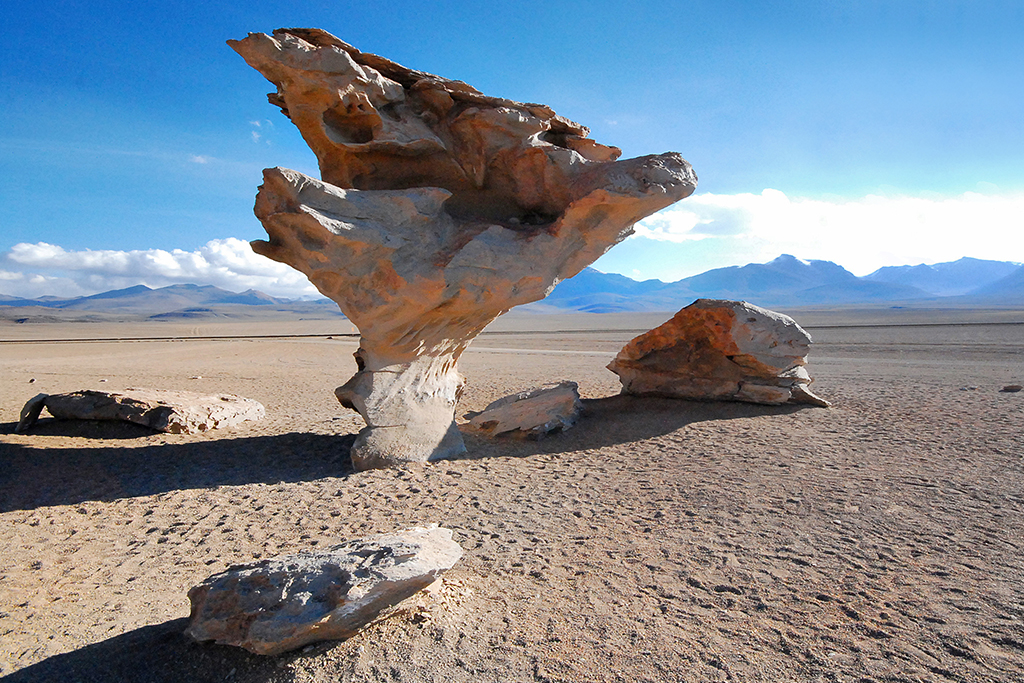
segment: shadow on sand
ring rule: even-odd
[[[141,447],[109,446],[109,442],[133,437],[135,426],[97,425],[86,427],[53,424],[45,427],[47,434],[82,435],[82,429],[99,430],[107,444],[81,449],[50,449],[5,445],[0,470],[0,507],[3,511],[152,494],[174,490],[263,482],[296,481],[351,475],[348,453],[354,436],[292,434]],[[249,680],[290,680],[289,670],[280,668],[281,662],[318,654],[336,644],[317,645],[312,652],[263,657],[232,647],[196,643],[182,634],[188,619],[178,619],[141,628],[64,654],[56,655],[2,678],[5,683],[64,681],[111,683]],[[766,406],[738,403],[706,403],[668,399],[617,396],[584,401],[585,414],[577,428],[537,441],[486,438],[467,434],[468,459],[567,453],[630,443],[669,434],[689,424],[770,415],[789,415],[808,406]]]
[[[122,446],[117,440],[130,439],[140,426],[116,424],[68,425],[55,422],[43,427],[47,436],[75,429],[74,435],[84,436],[83,431],[97,430],[107,435],[98,439],[95,448],[36,448],[30,445],[0,444],[0,512],[32,509],[44,506],[73,504],[85,501],[109,501],[121,498],[144,496],[178,490],[200,489],[228,485],[306,481],[329,477],[343,477],[352,473],[349,451],[355,435],[288,434],[254,437],[228,437],[209,441],[138,446]]]
[[[568,431],[539,440],[520,440],[504,437],[490,438],[464,433],[468,452],[463,458],[518,457],[589,450],[632,443],[669,434],[690,424],[728,420],[766,415],[788,415],[812,406],[789,404],[773,406],[734,402],[705,402],[665,398],[617,395],[598,399],[583,399],[584,413],[577,426]]]
[[[355,436],[290,433],[272,436],[244,437],[229,436],[211,441],[121,446],[119,442],[153,434],[135,424],[51,420],[40,423],[34,432],[44,436],[74,436],[96,439],[96,448],[41,448],[19,444],[0,444],[0,512],[149,495],[173,491],[248,484],[308,481],[328,477],[344,477],[352,474],[349,452]],[[741,403],[703,402],[621,395],[584,401],[585,415],[574,429],[536,441],[465,434],[468,452],[462,459],[514,457],[575,452],[636,442],[668,434],[690,424],[796,412],[808,406],[766,406]],[[10,433],[15,425],[7,423],[0,431]]]
[[[294,659],[296,654],[268,657],[255,655],[239,648],[196,643],[182,633],[189,620],[181,618],[154,625],[143,627],[71,652],[53,656],[17,671],[3,678],[4,683],[50,683],[57,681],[84,683],[217,683],[235,680],[236,674],[243,673],[246,680],[288,680],[287,671],[278,667],[279,662]]]

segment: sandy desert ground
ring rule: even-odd
[[[588,413],[575,429],[537,442],[467,438],[469,457],[413,469],[352,473],[346,450],[362,422],[337,404],[331,391],[354,371],[352,330],[345,321],[0,325],[0,436],[0,674],[8,681],[62,681],[1024,681],[1024,393],[999,392],[1004,385],[1024,382],[1024,324],[1023,311],[879,311],[804,311],[795,315],[815,336],[809,367],[818,393],[836,402],[832,409],[721,404],[619,397],[617,378],[603,367],[627,339],[667,319],[668,315],[509,316],[479,338],[460,364],[469,381],[460,413],[538,383],[569,379],[579,382]],[[188,588],[230,565],[433,521],[452,529],[466,554],[438,590],[351,639],[272,658],[185,639]],[[42,420],[29,435],[12,434],[22,404],[34,394],[132,386],[238,393],[265,403],[269,417],[246,428],[191,436],[154,434],[133,425]],[[30,339],[165,337],[162,341],[90,341],[29,343]]]

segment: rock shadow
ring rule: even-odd
[[[217,486],[306,481],[329,477],[346,477],[353,473],[349,454],[355,435],[330,435],[299,433],[253,437],[226,437],[208,441],[137,446],[110,445],[115,442],[153,433],[131,424],[55,420],[48,424],[41,423],[32,433],[91,437],[106,441],[94,448],[37,448],[29,444],[0,444],[0,512],[149,495],[179,490],[212,488]],[[619,395],[605,398],[584,400],[585,413],[574,429],[538,441],[464,434],[468,452],[459,459],[518,457],[589,450],[637,442],[671,433],[690,424],[769,415],[785,415],[811,407],[804,405],[769,406],[734,402],[707,402]]]
[[[277,666],[285,658],[294,658],[294,654],[277,657],[266,657],[252,654],[239,648],[196,643],[182,633],[189,622],[185,617],[154,625],[146,626],[70,652],[53,656],[3,677],[4,683],[50,683],[54,681],[74,681],[80,683],[205,683],[252,680],[287,680],[286,672]]]
[[[111,501],[119,498],[144,496],[179,490],[212,488],[217,486],[306,481],[329,477],[345,477],[352,472],[349,452],[355,435],[334,435],[288,433],[274,436],[228,437],[203,442],[173,443],[140,446],[100,445],[94,448],[37,448],[29,444],[0,443],[0,512],[33,509],[44,506],[76,504],[85,501]],[[96,427],[114,434],[132,432],[133,425]],[[45,429],[70,428],[53,426]]]
[[[104,440],[127,440],[151,436],[158,432],[148,427],[125,421],[107,420],[58,419],[50,417],[42,417],[31,428],[28,433],[32,435],[48,437],[77,437]],[[16,422],[0,425],[0,433],[7,434],[15,433]]]
[[[769,405],[720,401],[706,402],[667,398],[617,395],[598,399],[583,399],[584,413],[576,426],[565,432],[551,435],[539,440],[526,440],[507,437],[487,437],[469,433],[464,435],[469,452],[461,458],[475,459],[491,457],[520,457],[595,449],[631,443],[668,434],[693,423],[718,421],[769,415],[788,415],[814,406],[797,404]]]

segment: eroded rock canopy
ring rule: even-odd
[[[548,106],[485,96],[467,84],[412,70],[375,55],[364,53],[319,29],[280,29],[271,36],[257,33],[229,44],[278,88],[268,96],[297,127],[318,158],[322,180],[279,167],[265,171],[255,210],[270,238],[252,243],[256,252],[299,269],[360,328],[359,372],[336,392],[341,403],[359,411],[367,423],[352,449],[354,466],[361,469],[448,457],[465,449],[452,417],[463,383],[455,364],[469,343],[492,320],[514,306],[544,298],[559,281],[575,275],[632,232],[634,222],[692,193],[697,179],[688,163],[676,152],[619,161],[620,150],[591,141],[586,128],[554,113]]]

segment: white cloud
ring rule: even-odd
[[[792,198],[777,190],[767,189],[759,194],[695,195],[637,224],[635,233],[640,237],[681,244],[709,240],[720,242],[722,254],[733,253],[736,264],[769,259],[786,252],[803,258],[831,260],[861,276],[882,266],[942,262],[965,257],[1024,262],[1024,195],[992,195],[969,192],[953,197],[895,197],[869,196],[853,200],[827,200]],[[711,245],[705,244],[702,251],[708,251]],[[717,263],[708,268],[729,264]]]
[[[262,140],[267,146],[272,144],[268,135],[274,131],[268,130],[274,128],[273,122],[268,119],[262,120],[253,120],[248,122],[253,128],[250,132],[251,139],[254,143],[258,143]],[[256,129],[260,129],[266,132],[261,132]]]
[[[89,250],[69,251],[59,246],[41,242],[16,244],[0,258],[0,293],[31,298],[44,295],[77,296],[142,284],[154,288],[183,283],[210,284],[232,291],[256,289],[275,296],[310,299],[319,295],[304,275],[286,265],[272,261],[254,253],[247,242],[234,238],[212,240],[196,251],[150,249],[129,251],[107,250]]]
[[[767,261],[785,252],[801,258],[831,260],[862,276],[882,266],[952,261],[963,256],[1006,261],[1024,262],[1024,195],[966,193],[953,197],[895,197],[869,196],[852,200],[794,199],[777,190],[768,189],[759,194],[697,194],[637,224],[636,233],[641,239],[631,239],[611,251],[594,266],[607,272],[618,272],[639,279],[676,280],[717,267]],[[144,284],[154,288],[179,283],[212,284],[235,292],[251,288],[282,297],[317,297],[317,292],[300,272],[255,254],[244,240],[230,238],[211,241],[197,250],[68,250],[46,242],[16,244],[5,254],[0,253],[0,294],[30,297],[49,295],[67,297]]]
[[[205,156],[201,155],[190,155],[189,159],[194,163],[201,164],[206,164],[210,162],[210,157]]]

